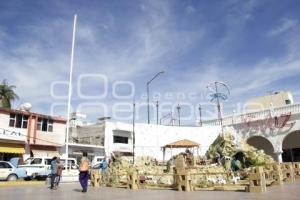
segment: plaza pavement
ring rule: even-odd
[[[266,188],[268,191],[264,193],[254,193],[238,192],[206,191],[182,192],[167,190],[138,190],[134,191],[125,189],[113,188],[108,188],[104,187],[100,188],[89,188],[88,193],[81,193],[79,183],[69,183],[61,184],[61,187],[56,190],[51,190],[44,185],[16,186],[0,187],[0,200],[73,200],[80,200],[84,199],[89,200],[136,200],[140,199],[145,200],[160,200],[164,199],[179,200],[194,200],[198,199],[203,200],[209,199],[232,200],[248,200],[252,199],[259,200],[300,200],[300,180],[298,180],[294,183],[290,184],[286,184],[282,186],[275,186]]]

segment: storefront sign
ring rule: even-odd
[[[19,132],[8,130],[1,128],[0,129],[0,139],[14,140],[25,141],[26,136],[23,134]]]

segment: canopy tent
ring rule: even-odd
[[[197,143],[187,139],[182,139],[184,140],[181,140],[167,144],[162,147],[163,151],[163,161],[165,161],[165,152],[166,148],[170,148],[172,153],[172,149],[175,148],[193,148],[197,147],[197,153],[198,151],[199,146],[201,145]]]

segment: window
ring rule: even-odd
[[[288,100],[285,100],[286,105],[287,105],[291,104],[291,100],[290,99],[286,99]]]
[[[22,126],[22,115],[18,114],[17,113],[16,118],[15,127],[17,128],[21,128]]]
[[[33,159],[34,158],[29,158],[25,160],[24,163],[25,165],[29,165]]]
[[[53,132],[53,120],[49,120],[48,123],[48,132]]]
[[[23,116],[22,124],[22,128],[27,128],[28,122],[28,116]]]
[[[128,137],[116,136],[113,137],[113,142],[116,143],[128,144]]]
[[[10,114],[10,118],[9,125],[11,127],[15,127],[15,123],[16,119],[15,120],[16,116],[15,114]]]
[[[46,132],[53,132],[53,120],[51,120],[44,118],[39,118],[37,124],[37,130],[43,131]]]
[[[42,159],[40,158],[36,158],[32,160],[31,164],[42,164]]]
[[[68,160],[67,168],[71,168],[70,167],[73,169],[78,169],[78,167],[75,163],[75,160]],[[61,163],[64,167],[62,168],[65,169],[65,165],[66,159],[61,159],[60,161],[60,165]]]
[[[9,166],[11,165],[5,162],[0,162],[0,169],[9,169],[13,167]]]
[[[12,113],[11,115],[10,113],[10,118],[9,125],[10,127],[23,128],[27,128],[28,122],[28,116],[20,114],[16,114]]]
[[[12,168],[8,163],[4,162],[0,162],[0,169],[8,168]]]
[[[45,159],[45,165],[51,165],[51,163],[52,159]]]

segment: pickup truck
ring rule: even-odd
[[[19,168],[23,168],[25,169],[27,173],[27,177],[23,179],[28,180],[36,179],[39,180],[45,180],[51,173],[51,162],[52,158],[48,157],[34,157],[26,159],[23,165],[18,165]],[[68,171],[72,170],[72,174],[76,173],[78,171],[78,167],[76,159],[72,158],[68,158],[68,170],[63,170],[63,175],[67,173],[64,171]],[[60,160],[61,164],[65,164],[66,159],[62,158]]]

